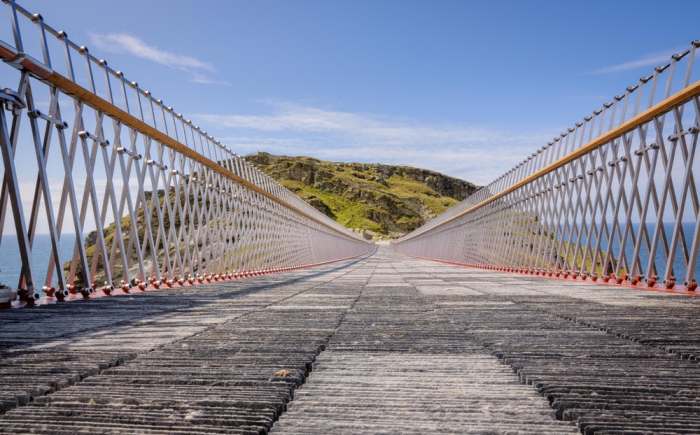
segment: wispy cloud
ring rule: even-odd
[[[604,67],[591,71],[590,74],[597,75],[609,74],[614,73],[638,69],[646,67],[653,67],[668,62],[673,54],[679,51],[679,49],[672,49],[674,50],[669,50],[646,55],[636,59],[622,63]]]
[[[278,154],[297,155],[309,155],[324,159],[344,161],[377,162],[410,165],[432,169],[480,183],[485,183],[495,178],[552,136],[552,132],[516,133],[484,127],[447,124],[436,124],[390,118],[370,114],[338,111],[287,103],[272,104],[270,113],[260,115],[236,114],[198,114],[193,116],[206,126],[220,131],[223,140],[240,153],[245,154],[263,150]]]
[[[204,84],[216,85],[231,86],[231,83],[225,80],[216,79],[209,76],[205,74],[193,73],[191,80],[193,83]]]
[[[98,48],[105,51],[115,53],[126,54],[163,65],[167,67],[187,72],[192,75],[191,81],[196,83],[209,84],[223,84],[228,85],[229,83],[222,80],[218,80],[211,77],[211,74],[216,73],[216,68],[211,64],[191,56],[170,52],[149,44],[142,40],[132,35],[124,33],[107,33],[103,34],[95,33],[90,33],[89,38],[92,44]]]

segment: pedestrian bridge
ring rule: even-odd
[[[665,291],[647,291],[564,280],[556,281],[416,260],[383,248],[371,256],[300,271],[228,282],[135,293],[131,295],[1,312],[0,317],[0,375],[4,386],[0,391],[0,433],[265,433],[324,434],[333,433],[576,433],[668,432],[697,433],[700,389],[700,330],[697,326],[700,299]]]
[[[15,270],[0,291],[0,433],[427,433],[570,433],[700,433],[700,337],[697,286],[700,220],[698,137],[700,132],[700,72],[695,64],[700,41],[695,41],[544,145],[469,198],[388,246],[377,247],[314,209],[131,78],[13,0],[1,0],[6,22],[0,37],[0,143],[3,176],[0,192],[0,247],[15,253],[0,266]]]

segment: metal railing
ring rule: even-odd
[[[674,55],[664,64],[545,145],[513,168],[463,201],[396,242],[394,248],[409,255],[495,269],[578,279],[675,288],[682,281],[686,289],[694,291],[697,285],[700,220],[697,174],[700,166],[696,153],[700,123],[700,83],[695,61],[700,41],[693,41],[689,48]]]
[[[107,294],[136,287],[173,285],[223,279],[247,274],[282,270],[362,255],[372,251],[372,246],[303,201],[133,81],[69,39],[66,33],[47,25],[39,14],[32,14],[11,0],[2,0],[11,31],[7,41],[0,39],[1,78],[0,141],[3,181],[0,197],[0,246],[4,250],[2,267],[12,260],[5,252],[16,248],[16,261],[22,264],[16,280],[20,299],[29,304],[42,293],[61,299],[73,292],[86,297],[98,289]]]

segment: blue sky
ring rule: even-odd
[[[242,155],[260,150],[293,155],[309,155],[332,160],[408,164],[432,169],[480,183],[486,183],[646,73],[699,36],[700,2],[694,1],[479,1],[142,1],[25,0],[20,3],[43,16],[53,26],[67,31],[73,41],[87,45],[91,51],[197,122]]]

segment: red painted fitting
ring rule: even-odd
[[[674,277],[670,277],[669,279],[665,281],[665,288],[670,290],[674,288],[676,282]]]
[[[55,292],[55,288],[54,287],[44,286],[42,289],[42,290],[47,297],[53,297]]]
[[[686,290],[689,291],[694,291],[697,289],[698,285],[696,279],[691,279],[686,285]]]
[[[107,296],[110,296],[112,291],[113,290],[111,286],[105,286],[101,289],[103,293],[103,294]]]
[[[141,291],[145,291],[147,286],[145,282],[143,281],[139,281],[137,286]]]
[[[655,275],[651,275],[647,280],[647,286],[651,288],[655,287],[658,277]]]
[[[621,284],[625,281],[627,277],[625,273],[621,273],[620,275],[615,278],[617,284]]]
[[[642,279],[642,277],[638,274],[637,274],[633,276],[630,281],[631,285],[636,286]]]
[[[67,290],[59,289],[59,290],[55,292],[56,299],[59,301],[64,301],[66,296],[67,296]]]
[[[585,272],[584,271],[581,275],[581,280],[586,281],[588,278],[588,274]]]
[[[69,284],[67,287],[69,292],[72,294],[76,294],[77,292],[77,287],[73,284]]]

